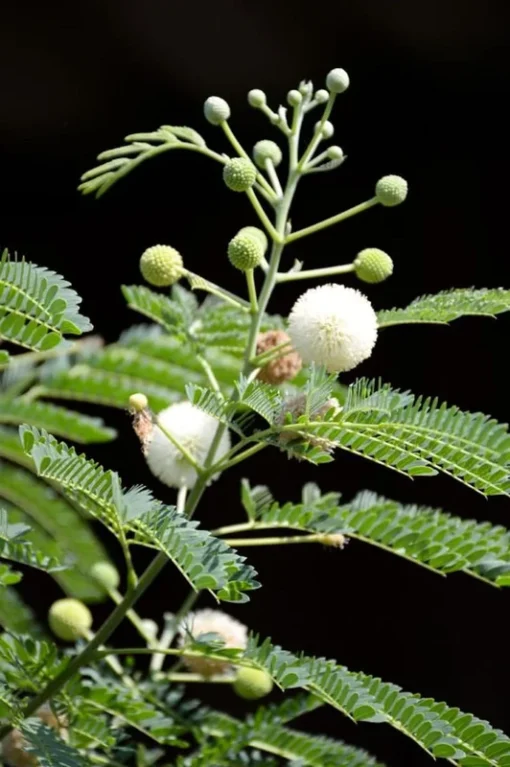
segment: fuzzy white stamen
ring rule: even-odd
[[[184,620],[179,627],[178,645],[183,648],[190,642],[189,633],[195,639],[199,639],[200,635],[209,634],[216,634],[224,641],[223,649],[231,648],[246,649],[248,638],[247,627],[224,612],[206,608],[189,614]],[[232,666],[226,661],[201,657],[191,657],[183,656],[183,662],[192,670],[205,676],[228,672]]]

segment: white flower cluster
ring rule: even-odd
[[[189,635],[198,640],[202,634],[217,634],[224,642],[223,649],[231,648],[246,649],[248,638],[247,627],[227,614],[221,611],[206,608],[189,614],[183,621],[179,627],[178,645],[184,648],[190,641]],[[231,666],[228,662],[204,657],[183,656],[183,662],[192,670],[205,676],[228,672]]]
[[[377,338],[377,317],[368,299],[357,290],[337,284],[328,284],[307,290],[295,303],[289,315],[288,332],[294,347],[305,364],[312,363],[325,366],[328,372],[340,372],[350,370],[370,356]]]
[[[199,465],[204,464],[218,427],[218,421],[186,400],[170,406],[159,413],[158,421],[166,432],[172,435],[178,444],[182,445]],[[151,472],[165,484],[171,487],[191,489],[197,480],[197,472],[179,449],[165,434],[159,426],[155,424],[146,447],[146,459]],[[215,455],[215,461],[221,459],[230,449],[230,434],[224,430]]]

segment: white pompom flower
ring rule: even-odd
[[[221,649],[246,649],[248,638],[248,631],[246,626],[222,611],[206,608],[189,614],[182,622],[178,629],[178,645],[182,648],[190,643],[190,634],[196,641],[204,634],[216,634],[224,643]],[[183,656],[182,660],[191,670],[204,676],[208,676],[227,672],[231,670],[231,665],[226,661],[204,657]]]
[[[151,472],[167,486],[192,488],[197,480],[197,473],[195,469],[179,449],[166,435],[163,430],[169,433],[178,443],[184,447],[199,466],[204,464],[219,424],[217,420],[193,405],[187,400],[172,405],[158,413],[157,422],[162,426],[155,425],[145,447],[145,456]],[[229,450],[231,445],[228,430],[224,430],[216,451],[214,461],[220,460]],[[217,479],[218,474],[211,479]]]
[[[351,370],[370,356],[377,338],[377,316],[369,300],[360,291],[338,284],[326,284],[306,291],[295,303],[289,315],[288,332],[294,347],[305,364],[314,363],[322,365],[331,373]]]

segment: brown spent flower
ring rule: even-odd
[[[134,403],[130,402],[130,413],[132,417],[133,428],[140,441],[143,455],[146,455],[154,430],[154,424],[152,414],[148,407],[143,407],[139,410]]]
[[[19,729],[14,729],[3,739],[1,752],[2,758],[6,763],[12,767],[36,767],[39,763],[35,755],[26,751],[27,742]],[[63,716],[57,717],[53,712],[49,705],[45,703],[36,713],[43,723],[56,730],[61,737],[66,741],[68,736],[67,727],[67,719]]]
[[[283,330],[270,330],[258,336],[257,343],[256,354],[259,355],[283,344],[289,344],[289,352],[282,348],[280,356],[274,359],[261,368],[257,376],[262,382],[274,385],[280,384],[286,381],[291,380],[298,374],[302,366],[302,360],[298,353],[292,349],[290,337]]]

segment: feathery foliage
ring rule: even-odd
[[[471,316],[494,317],[499,314],[510,310],[510,290],[505,290],[501,288],[491,289],[455,289],[444,291],[434,295],[428,295],[417,298],[406,308],[378,311],[378,324],[380,328],[402,324],[428,323],[433,324],[446,324],[463,316]]]
[[[97,159],[101,164],[82,175],[79,190],[84,194],[95,193],[97,198],[101,196],[117,181],[125,176],[141,163],[171,149],[186,149],[198,151],[205,148],[205,141],[195,130],[186,127],[164,125],[155,131],[132,134],[125,137],[126,144],[111,150],[107,150],[98,155]]]
[[[5,249],[0,260],[0,338],[31,350],[46,351],[65,344],[70,346],[70,342],[66,341],[64,335],[79,335],[92,329],[90,321],[78,312],[81,300],[66,280],[51,270],[28,263],[24,260],[18,261],[12,260]]]
[[[66,743],[49,727],[43,723],[40,719],[33,717],[24,720],[21,730],[27,742],[26,752],[35,756],[40,767],[86,767],[86,763],[79,752]]]
[[[69,440],[79,443],[85,443],[109,441],[115,436],[115,431],[105,426],[102,419],[91,417],[50,404],[25,400],[20,397],[13,399],[0,396],[0,423],[19,425],[26,422]]]

